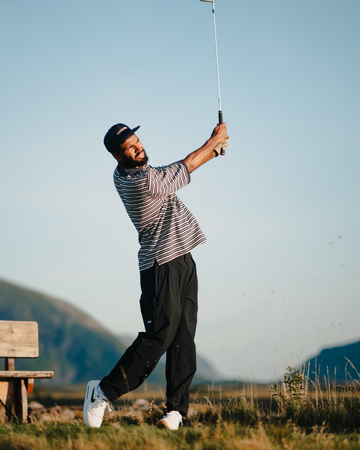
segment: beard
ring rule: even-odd
[[[122,158],[122,162],[123,162],[122,166],[125,168],[133,169],[134,168],[142,167],[147,164],[147,163],[149,159],[144,149],[143,148],[144,153],[144,157],[140,160],[135,160],[132,158],[126,155],[123,155]]]

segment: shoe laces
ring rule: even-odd
[[[114,409],[112,408],[110,403],[108,403],[105,409],[106,412],[110,412],[109,413],[114,411]]]

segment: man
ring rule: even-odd
[[[133,223],[139,234],[139,262],[141,289],[140,306],[146,332],[140,332],[134,342],[127,350],[110,373],[101,380],[90,381],[87,386],[83,412],[84,422],[91,427],[100,427],[107,407],[120,396],[139,387],[154,369],[163,353],[167,352],[166,361],[166,415],[158,422],[158,426],[176,430],[187,415],[189,400],[189,388],[196,369],[196,350],[194,340],[197,317],[197,282],[196,267],[190,253],[195,247],[207,241],[194,217],[174,192],[190,183],[190,173],[219,154],[222,147],[226,148],[228,137],[225,124],[218,125],[203,146],[188,155],[185,159],[163,167],[154,168],[147,164],[148,159],[143,146],[136,134],[139,126],[132,129],[122,123],[110,128],[104,139],[105,147],[119,163],[114,173],[115,186]]]

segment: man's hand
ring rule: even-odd
[[[225,151],[227,149],[228,143],[228,139],[225,140],[225,141],[217,145],[214,150],[216,152],[216,156],[219,156],[221,152],[222,148]]]
[[[215,127],[212,133],[210,140],[215,139],[217,140],[217,144],[221,143],[228,139],[229,137],[227,133],[227,124],[225,123],[221,124],[220,124]]]

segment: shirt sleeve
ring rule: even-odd
[[[152,194],[161,196],[170,194],[174,193],[178,190],[190,183],[190,174],[186,165],[181,161],[166,166],[154,168],[151,167],[148,172],[148,186],[149,190]]]

